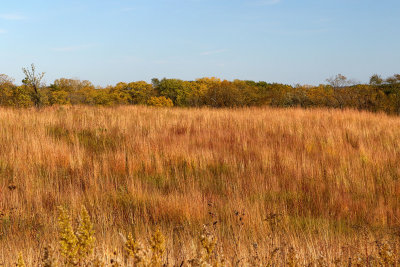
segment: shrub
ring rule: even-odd
[[[159,96],[161,97],[152,97],[148,100],[147,104],[150,106],[161,107],[172,107],[173,105],[173,104],[172,100],[163,96]]]

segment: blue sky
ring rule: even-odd
[[[46,72],[45,80],[48,84],[61,77],[91,80],[96,85],[105,85],[133,81],[167,77],[191,80],[197,78],[214,76],[226,79],[247,79],[271,82],[314,84],[323,83],[327,77],[340,73],[359,81],[366,82],[371,74],[377,73],[387,76],[400,72],[400,0],[79,0],[46,0],[28,1],[2,0],[0,8],[0,72],[15,78],[18,84],[22,78],[21,68],[34,63],[39,70]]]

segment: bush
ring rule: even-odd
[[[161,107],[172,107],[173,105],[173,104],[172,100],[163,96],[159,96],[161,97],[152,97],[148,100],[147,104],[150,106]]]

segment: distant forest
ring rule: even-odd
[[[44,73],[38,73],[33,64],[29,69],[23,69],[25,77],[21,85],[15,85],[14,80],[4,74],[0,74],[0,106],[17,107],[38,107],[56,105],[101,105],[105,106],[122,105],[145,105],[156,106],[201,107],[205,106],[218,108],[227,107],[243,107],[268,105],[275,107],[313,107],[350,108],[375,112],[381,111],[391,114],[400,114],[400,73],[385,79],[378,75],[372,75],[369,84],[358,84],[339,74],[326,80],[328,84],[322,84],[318,86],[298,85],[293,86],[284,84],[241,80],[228,81],[215,78],[203,78],[192,81],[187,81],[176,79],[153,79],[151,83],[142,81],[127,83],[120,82],[114,86],[101,87],[95,86],[89,81],[63,78],[55,80],[53,84],[47,85],[43,84]]]

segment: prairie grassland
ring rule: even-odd
[[[144,243],[155,229],[160,229],[165,236],[166,250],[162,260],[170,265],[186,264],[205,243],[197,241],[205,226],[217,240],[215,252],[225,259],[225,265],[254,265],[256,260],[276,253],[275,265],[290,265],[291,258],[296,258],[299,264],[311,264],[326,266],[358,261],[365,265],[386,255],[398,257],[398,229],[400,222],[400,118],[349,110],[248,108],[244,109],[193,109],[134,107],[115,107],[111,108],[74,106],[33,109],[0,109],[0,265],[11,266],[21,252],[28,266],[37,266],[45,247],[51,245],[56,251],[53,257],[59,257],[57,228],[58,206],[62,206],[69,210],[75,227],[82,205],[88,210],[96,233],[96,253],[109,264],[111,257],[124,259],[124,243],[120,238],[131,232]]]

